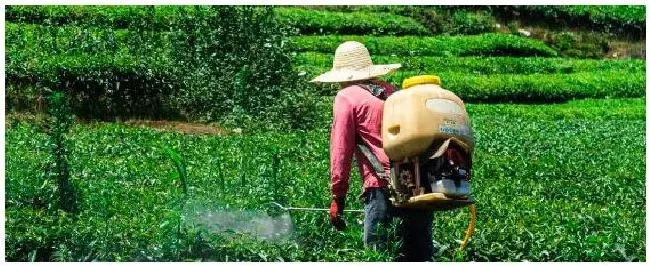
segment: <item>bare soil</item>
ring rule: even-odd
[[[145,128],[151,128],[164,131],[170,131],[183,133],[187,134],[204,135],[224,135],[228,133],[228,131],[209,125],[204,124],[187,122],[171,121],[162,121],[140,120],[130,120],[122,123],[129,126]]]
[[[116,123],[132,127],[149,128],[161,131],[177,132],[186,134],[201,135],[225,135],[231,132],[227,130],[221,129],[217,127],[205,124],[188,122],[174,121],[164,121],[142,120],[128,120],[123,122],[101,122],[98,124],[107,123]],[[26,121],[40,124],[46,122],[47,115],[43,114],[19,113],[13,113],[9,114],[5,114],[5,129],[11,128],[11,121]],[[94,122],[83,120],[78,120],[75,122],[82,124],[94,124]]]

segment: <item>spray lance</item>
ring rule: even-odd
[[[280,204],[276,202],[272,202],[270,203],[272,210],[287,211],[297,210],[298,211],[329,211],[329,209],[323,208],[314,208],[294,207],[285,207]],[[362,210],[353,209],[351,210],[344,210],[344,212],[361,213],[365,212]]]

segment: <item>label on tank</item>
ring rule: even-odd
[[[449,119],[443,119],[442,123],[439,129],[443,133],[454,134],[459,135],[462,131],[462,127],[459,126],[459,122],[455,120]]]
[[[448,119],[444,119],[443,122],[444,125],[451,126],[455,126],[459,123],[455,120]]]
[[[438,113],[455,114],[460,115],[464,114],[464,110],[460,105],[453,101],[448,99],[435,98],[431,98],[426,100],[425,104],[428,109],[434,112]]]
[[[460,130],[457,129],[452,127],[445,126],[441,126],[440,129],[440,130],[442,133],[455,134],[459,134]]]

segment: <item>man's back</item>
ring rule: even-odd
[[[363,188],[386,187],[388,184],[386,180],[379,179],[367,158],[356,147],[356,138],[362,140],[368,147],[372,153],[376,155],[387,173],[389,172],[389,160],[382,148],[381,133],[381,126],[384,101],[374,96],[367,90],[357,85],[353,85],[340,90],[337,94],[334,104],[334,120],[332,126],[331,144],[332,172],[332,183],[335,195],[347,190],[347,181],[349,177],[349,166],[352,154],[356,153],[359,169],[364,182]],[[393,94],[394,89],[390,84],[383,82],[375,82],[384,87],[387,95]]]

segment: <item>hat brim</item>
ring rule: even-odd
[[[367,68],[359,70],[332,70],[318,76],[309,82],[320,83],[330,83],[347,82],[354,81],[363,80],[384,75],[388,74],[397,69],[401,67],[401,64],[389,64],[385,65],[373,65]]]

